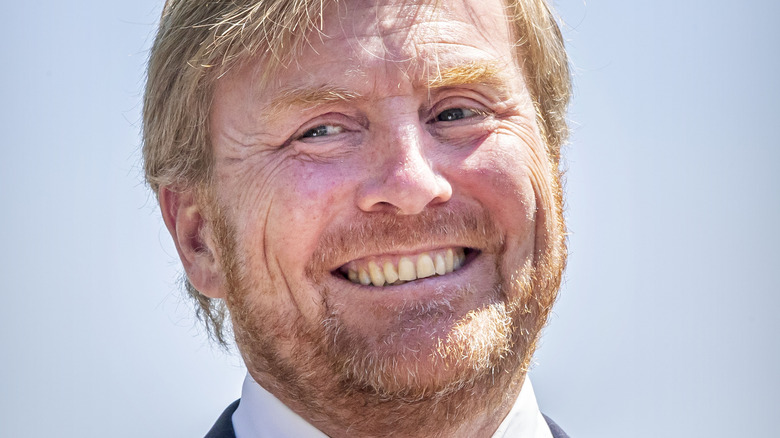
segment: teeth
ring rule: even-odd
[[[434,261],[435,269],[437,275],[444,275],[446,272],[446,265],[444,257],[440,254],[436,254]]]
[[[348,268],[345,268],[346,276],[351,282],[365,286],[372,285],[376,287],[381,287],[387,285],[394,285],[413,280],[426,278],[437,275],[445,275],[461,268],[465,262],[465,252],[464,248],[459,248],[431,253],[423,253],[416,257],[406,256],[399,258],[397,268],[392,261],[383,261],[370,260],[368,264],[350,263]]]
[[[417,278],[426,278],[432,276],[436,273],[433,260],[431,258],[428,254],[423,254],[418,257],[417,264]]]
[[[456,253],[454,254],[453,267],[453,271],[458,269],[461,267],[464,260],[465,256],[462,249],[458,249]]]
[[[373,261],[369,263],[369,274],[371,281],[373,285],[378,287],[384,285],[385,281],[385,277],[382,271],[376,263]]]
[[[399,270],[398,268],[399,279],[403,281],[408,281],[415,280],[417,277],[415,270],[415,266],[413,262],[407,257],[402,257],[399,262]]]
[[[383,271],[386,281],[391,284],[396,282],[400,278],[395,268],[392,263],[386,262],[383,266]]]
[[[371,280],[370,276],[366,270],[362,269],[361,268],[358,275],[359,281],[362,285],[366,285],[371,284]]]

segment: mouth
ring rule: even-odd
[[[437,276],[444,276],[459,270],[469,263],[480,252],[471,248],[457,247],[408,255],[371,257],[351,261],[340,267],[333,273],[355,284],[366,286],[385,287],[394,286],[421,279]]]

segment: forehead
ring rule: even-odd
[[[406,0],[361,0],[336,4],[324,13],[322,37],[320,41],[325,44],[347,40],[360,41],[360,47],[354,47],[353,53],[363,54],[367,53],[384,61],[402,62],[417,58],[427,58],[434,54],[428,45],[433,45],[433,52],[442,51],[437,45],[472,45],[486,50],[485,45],[501,50],[508,41],[507,22],[501,0],[463,0],[414,2]]]
[[[243,78],[252,80],[255,89],[277,89],[310,85],[323,81],[323,72],[327,72],[333,82],[360,83],[366,88],[398,86],[400,82],[428,83],[442,71],[473,62],[489,61],[491,65],[515,65],[515,52],[508,21],[505,14],[503,0],[441,0],[423,1],[397,0],[348,0],[332,4],[324,11],[319,28],[307,36],[308,43],[282,67],[265,72],[270,63],[260,57],[241,70]],[[333,71],[339,71],[338,77],[333,76]]]

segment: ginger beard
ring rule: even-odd
[[[458,420],[466,421],[498,406],[512,403],[526,374],[538,337],[556,297],[566,257],[559,178],[541,185],[549,190],[548,196],[538,197],[533,254],[526,254],[520,260],[507,254],[504,237],[486,211],[454,211],[443,208],[414,216],[374,215],[354,226],[333,230],[323,235],[305,270],[307,286],[315,288],[321,300],[317,325],[299,315],[286,314],[263,300],[280,293],[280,287],[296,287],[266,267],[253,269],[246,242],[239,239],[228,217],[220,216],[210,224],[218,245],[227,291],[227,302],[237,343],[252,378],[313,424],[338,424],[358,434],[377,435],[403,432],[402,424],[409,425],[408,435],[435,436],[443,433],[442,423],[457,428]],[[318,285],[323,275],[339,275],[323,268],[335,260],[342,260],[369,248],[378,251],[409,242],[427,242],[454,235],[466,242],[483,241],[479,256],[489,252],[495,255],[495,284],[487,286],[463,284],[456,298],[398,307],[396,321],[388,324],[384,333],[365,333],[344,321],[343,308],[332,299],[340,291]],[[461,312],[458,300],[480,295],[481,305]],[[391,287],[378,293],[393,293]]]

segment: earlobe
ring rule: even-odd
[[[224,298],[223,277],[217,255],[217,249],[204,213],[204,209],[198,201],[195,191],[191,189],[180,191],[164,186],[159,189],[158,197],[164,222],[172,237],[189,281],[199,292],[211,298]]]

